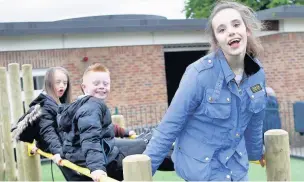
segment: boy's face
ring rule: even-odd
[[[93,96],[97,98],[104,99],[106,99],[110,91],[110,77],[109,73],[105,72],[95,72],[91,71],[87,73],[83,78],[82,88],[85,93],[85,94]]]
[[[246,52],[247,42],[247,36],[249,36],[249,32],[248,32],[244,22],[240,14],[237,10],[231,8],[227,8],[220,11],[215,15],[212,21],[212,25],[214,34],[217,41],[218,46],[222,49],[226,56],[227,55],[234,56],[238,56],[245,53]]]

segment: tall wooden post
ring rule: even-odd
[[[288,132],[285,131],[280,129],[276,129],[272,130],[268,130],[264,135],[265,141],[265,157],[266,163],[267,181],[291,181],[290,159],[290,155],[289,140]]]
[[[1,113],[2,129],[3,133],[4,151],[5,162],[6,180],[11,181],[15,181],[17,180],[16,171],[16,164],[14,158],[14,152],[12,143],[12,139],[10,129],[11,129],[10,116],[10,104],[9,100],[7,79],[6,68],[4,67],[0,67],[0,108],[2,115]]]
[[[4,181],[5,174],[4,161],[5,163],[4,155],[3,140],[3,134],[2,127],[2,123],[0,123],[0,181]],[[0,119],[1,117],[1,111],[0,113]]]
[[[27,65],[22,65],[22,73],[23,83],[25,102],[25,110],[29,110],[29,104],[33,101],[34,97],[34,88],[32,72],[32,66],[29,64],[25,64]],[[26,181],[41,181],[41,175],[42,177],[41,171],[41,167],[40,156],[38,155],[31,156],[25,155],[24,158],[24,164],[26,165],[25,170]],[[27,144],[24,149],[27,150]]]
[[[12,104],[11,102],[12,114],[12,119],[14,123],[17,123],[18,119],[23,115],[23,105],[21,96],[20,77],[20,69],[19,64],[15,63],[12,63],[8,65],[9,78],[11,98]],[[25,176],[24,156],[28,154],[27,153],[24,149],[25,147],[23,142],[19,142],[16,146],[17,159],[18,175],[18,180],[21,181],[26,181]]]
[[[124,181],[152,181],[152,177],[151,160],[147,155],[139,154],[135,154],[137,155],[132,155],[128,156],[124,159],[123,160],[123,167]]]

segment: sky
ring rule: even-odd
[[[123,14],[145,14],[165,16],[169,19],[185,19],[185,13],[183,12],[184,6],[184,0],[0,0],[0,22],[23,22],[46,21],[52,21],[77,17]]]

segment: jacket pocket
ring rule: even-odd
[[[205,181],[209,179],[211,169],[210,162],[212,159],[214,153],[214,149],[206,144],[199,141],[193,137],[188,134],[184,134],[181,138],[178,139],[175,147],[176,157],[176,162],[175,167],[177,172],[179,176],[188,181]]]
[[[212,148],[207,146],[208,145],[197,141],[193,141],[196,139],[190,139],[189,137],[186,139],[184,139],[179,142],[177,150],[178,150],[185,155],[194,159],[201,162],[205,163],[209,163],[212,157],[213,157],[214,151]]]
[[[266,92],[264,88],[262,86],[262,89],[256,92],[253,92],[251,88],[249,87],[245,89],[250,99],[249,106],[248,110],[254,113],[258,113],[265,109],[266,105]]]
[[[220,91],[220,95],[216,97],[214,97],[214,93],[217,91],[213,89],[206,89],[205,96],[205,110],[204,114],[207,116],[211,118],[220,119],[226,119],[230,117],[231,111],[231,94],[230,92],[226,90],[222,90]]]

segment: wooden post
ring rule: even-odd
[[[5,173],[6,179],[6,180],[11,181],[15,181],[17,180],[16,171],[16,164],[14,158],[14,152],[12,143],[12,139],[10,129],[11,129],[10,116],[10,104],[9,100],[7,79],[6,68],[4,67],[0,67],[0,109],[2,114],[1,115],[2,126],[4,147],[5,167],[6,175]]]
[[[289,139],[288,132],[285,131],[280,129],[276,129],[272,130],[268,130],[264,135],[265,141],[265,157],[266,163],[267,181],[291,181],[290,159],[290,152]]]
[[[115,124],[119,125],[120,127],[125,128],[125,120],[123,115],[112,115],[112,123]]]
[[[26,165],[25,170],[25,179],[28,181],[41,181],[41,175],[42,177],[41,170],[41,166],[40,157],[41,156],[37,155],[32,156],[24,155],[24,164]],[[34,88],[32,72],[32,66],[28,64],[24,64],[26,65],[22,65],[22,70],[23,86],[24,90],[25,106],[25,110],[29,110],[29,104],[33,101],[34,97]],[[26,152],[28,147],[26,144],[25,147]]]
[[[147,155],[139,154],[135,154],[137,155],[132,155],[128,156],[124,159],[123,160],[123,167],[124,181],[152,181],[152,176],[151,159]]]
[[[23,105],[21,96],[20,77],[20,69],[19,64],[15,63],[12,63],[8,65],[9,80],[11,97],[12,121],[16,124],[18,120],[23,114]],[[18,174],[18,180],[21,181],[26,181],[25,176],[25,168],[29,167],[24,165],[24,156],[28,154],[27,153],[24,149],[25,147],[23,142],[18,142],[16,145],[17,160]]]
[[[2,123],[0,123],[0,181],[4,181],[5,180],[4,176],[5,178],[5,174],[4,163],[5,162],[4,155],[3,141],[3,137],[2,124]],[[0,114],[1,115],[1,111]],[[1,116],[0,117],[1,119]]]

